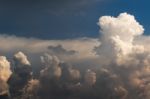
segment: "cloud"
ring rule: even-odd
[[[150,97],[149,91],[150,87],[150,57],[149,36],[143,36],[144,29],[142,25],[136,20],[134,16],[127,13],[121,13],[118,17],[104,16],[100,17],[98,24],[100,27],[100,38],[81,38],[62,40],[43,40],[32,38],[21,38],[13,36],[3,35],[0,36],[0,46],[2,46],[0,50],[2,54],[6,54],[9,58],[10,62],[3,56],[0,62],[0,67],[2,71],[6,71],[9,75],[4,75],[0,72],[0,76],[3,82],[0,84],[4,86],[3,88],[8,91],[8,84],[9,86],[9,91],[12,98],[26,99],[30,98],[39,99],[48,99],[52,98],[57,99],[109,99],[149,99]],[[11,63],[12,75],[10,69],[9,69]],[[15,55],[10,55],[15,52]],[[6,69],[2,67],[8,67]],[[35,70],[38,68],[38,71]],[[11,44],[8,42],[12,42]],[[27,55],[23,54],[26,53]]]
[[[24,93],[22,97],[24,99],[28,99],[26,98],[33,99],[39,99],[38,93],[39,85],[39,83],[40,85],[39,80],[35,79],[31,79],[25,87],[24,89]]]
[[[60,77],[62,73],[61,69],[59,65],[60,61],[59,60],[56,56],[52,56],[48,54],[43,55],[45,56],[41,56],[41,60],[44,65],[45,65],[45,69],[41,70],[41,76],[45,76],[51,78],[56,78],[56,79],[60,78]]]
[[[32,77],[32,70],[30,65],[31,65],[27,58],[27,57],[23,52],[19,52],[15,54],[13,60],[14,63],[12,69],[13,73],[12,74],[9,78],[7,82],[8,82],[10,95],[11,95],[11,98],[16,98],[16,97],[20,98],[23,94],[23,90],[25,86],[26,86],[28,82]]]
[[[62,69],[62,80],[66,82],[66,83],[70,83],[70,82],[74,83],[78,83],[81,79],[81,74],[79,70],[70,64],[66,63],[65,64],[64,62],[60,64]]]
[[[7,81],[9,78],[12,72],[11,71],[10,67],[10,63],[6,58],[5,56],[0,56],[0,95],[2,95],[8,93],[8,88]]]
[[[111,85],[109,82],[104,80],[104,82],[107,82],[110,87],[110,89],[106,89],[115,92],[113,93],[120,96],[118,97],[123,97],[120,99],[125,99],[132,98],[130,99],[141,98],[148,98],[149,96],[147,89],[149,85],[149,79],[148,75],[150,75],[149,66],[150,61],[149,56],[150,55],[149,51],[149,47],[145,47],[147,46],[147,41],[149,37],[143,36],[144,29],[142,25],[139,24],[136,20],[134,16],[126,13],[121,13],[119,16],[115,17],[108,16],[104,16],[99,19],[98,25],[100,26],[101,30],[101,37],[100,39],[101,45],[96,47],[95,50],[101,61],[102,61],[101,64],[105,65],[106,70],[104,71],[107,73],[108,79],[115,82],[117,78],[119,82],[115,84],[115,83]],[[109,75],[115,75],[115,79],[114,79]],[[134,90],[137,92],[132,92],[132,90]],[[118,94],[123,94],[121,95]]]
[[[55,46],[49,46],[48,48],[53,54],[58,55],[73,55],[77,53],[76,51],[72,50],[68,50],[64,49],[62,45],[59,45]]]
[[[42,54],[42,53],[46,53],[45,52],[53,54],[62,53],[62,55],[60,54],[59,57],[61,59],[65,61],[68,60],[68,61],[72,60],[73,61],[75,57],[80,60],[81,59],[90,58],[94,58],[95,56],[95,52],[93,51],[93,47],[97,45],[99,45],[98,39],[92,38],[79,38],[75,39],[57,40],[44,40],[32,38],[25,38],[13,36],[5,35],[0,35],[0,46],[2,46],[0,50],[3,55],[7,55],[9,56],[14,54],[12,53],[15,53],[19,51],[22,51],[28,54],[28,57],[31,59],[36,59],[38,55],[39,58]],[[76,52],[76,53],[71,55],[66,55],[69,57],[65,57],[65,54],[68,54],[68,50],[70,54]],[[54,47],[58,49],[59,51],[56,53],[56,49],[54,52]],[[35,56],[34,58],[30,58],[31,56]],[[59,47],[58,45],[63,46],[59,48],[57,47]],[[51,46],[51,48],[50,49],[47,47]],[[9,43],[10,41],[11,43],[11,44]],[[65,52],[65,53],[62,52],[66,51]],[[87,45],[89,46],[84,46]],[[52,50],[53,48],[53,52]],[[40,54],[39,56],[38,54]]]
[[[96,48],[97,53],[105,59],[106,59],[111,62],[112,61],[119,62],[117,63],[122,62],[121,58],[123,58],[130,54],[135,53],[139,51],[141,52],[145,50],[144,49],[143,46],[138,45],[133,43],[134,39],[138,36],[140,36],[142,35],[144,30],[142,26],[135,20],[134,16],[130,15],[126,13],[121,13],[117,18],[108,16],[104,16],[100,18],[98,24],[101,28],[101,37],[100,42],[101,40],[101,46],[97,47]],[[125,60],[124,58],[123,61]]]
[[[17,61],[18,65],[19,63],[25,65],[30,65],[30,63],[27,59],[27,56],[24,55],[24,53],[20,52],[16,53],[14,56],[14,60]]]
[[[92,71],[89,69],[86,71],[85,78],[85,83],[90,86],[94,85],[96,82],[96,73]]]

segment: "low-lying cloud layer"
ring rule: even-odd
[[[30,39],[24,38],[19,38],[14,36],[2,35],[0,37],[0,47],[1,45],[0,54],[5,55],[9,58],[7,59],[3,56],[0,57],[0,97],[9,96],[6,98],[15,99],[149,99],[150,97],[150,47],[148,43],[150,37],[143,35],[144,30],[143,26],[139,24],[136,20],[134,16],[126,13],[121,13],[118,17],[104,16],[100,17],[98,24],[100,27],[100,38],[81,38],[70,40],[42,40],[31,38]],[[7,43],[11,41],[11,44]],[[12,56],[13,53],[17,53]]]

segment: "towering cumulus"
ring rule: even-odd
[[[9,90],[12,98],[17,98],[17,99],[22,97],[22,96],[24,92],[23,93],[24,89],[23,91],[24,87],[28,84],[28,82],[32,77],[32,73],[30,63],[27,58],[27,57],[24,53],[20,52],[19,52],[15,54],[13,60],[13,64],[14,62],[13,67],[13,72],[11,76],[8,81],[9,86]]]
[[[99,57],[99,59],[104,66],[105,70],[106,71],[101,73],[104,73],[98,79],[99,84],[100,83],[105,82],[106,86],[109,86],[109,88],[105,87],[106,93],[104,90],[104,95],[105,99],[110,99],[111,96],[107,98],[105,96],[109,96],[108,91],[112,91],[110,92],[114,94],[113,98],[117,96],[121,98],[118,99],[149,99],[150,97],[149,93],[150,81],[150,53],[149,48],[144,45],[149,45],[142,41],[144,41],[148,39],[148,37],[144,37],[143,34],[144,30],[142,26],[136,21],[134,16],[126,13],[121,13],[118,17],[104,16],[99,19],[98,25],[99,25],[101,29],[100,31],[101,35],[100,39],[101,43],[101,45],[95,48],[96,53]],[[113,83],[113,84],[109,83],[109,79]],[[99,90],[101,91],[101,87]],[[107,77],[108,81],[106,79]],[[105,79],[102,78],[104,77]],[[98,87],[98,82],[97,84]]]
[[[102,57],[101,58],[105,60],[107,64],[111,62],[116,62],[114,63],[121,64],[126,60],[129,60],[127,59],[126,59],[129,54],[137,53],[142,51],[143,53],[144,49],[143,51],[144,47],[137,44],[134,44],[134,40],[137,36],[141,36],[142,35],[144,30],[142,26],[135,20],[134,16],[131,15],[126,13],[121,13],[118,17],[104,16],[99,19],[98,25],[100,26],[101,30],[100,29],[101,35],[101,39],[100,37],[101,44],[102,45],[96,48],[97,54],[98,54]]]

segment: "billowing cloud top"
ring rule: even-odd
[[[125,58],[128,55],[134,53],[135,53],[140,50],[141,51],[143,51],[144,47],[133,43],[134,39],[138,36],[140,36],[142,35],[144,30],[142,26],[135,20],[134,16],[131,15],[126,13],[122,13],[117,17],[104,16],[100,18],[98,23],[101,29],[101,46],[96,48],[98,54],[104,58],[105,59],[112,62],[113,61],[120,63],[124,57]]]
[[[117,17],[104,16],[100,18],[98,23],[101,29],[101,32],[104,38],[102,39],[105,39],[117,36],[122,40],[128,42],[132,42],[135,36],[137,36],[143,34],[144,28],[143,30],[143,26],[138,23],[135,19],[134,16],[126,13],[122,13]]]
[[[14,55],[14,59],[24,65],[30,65],[30,63],[27,58],[27,57],[24,53],[20,52],[19,52]]]

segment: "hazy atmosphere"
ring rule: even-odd
[[[149,46],[150,38],[149,34],[150,28],[150,24],[149,19],[150,15],[148,11],[150,2],[148,1],[136,1],[128,0],[124,1],[118,0],[27,0],[23,1],[19,0],[1,0],[0,3],[0,74],[0,99],[150,99],[150,44]]]

